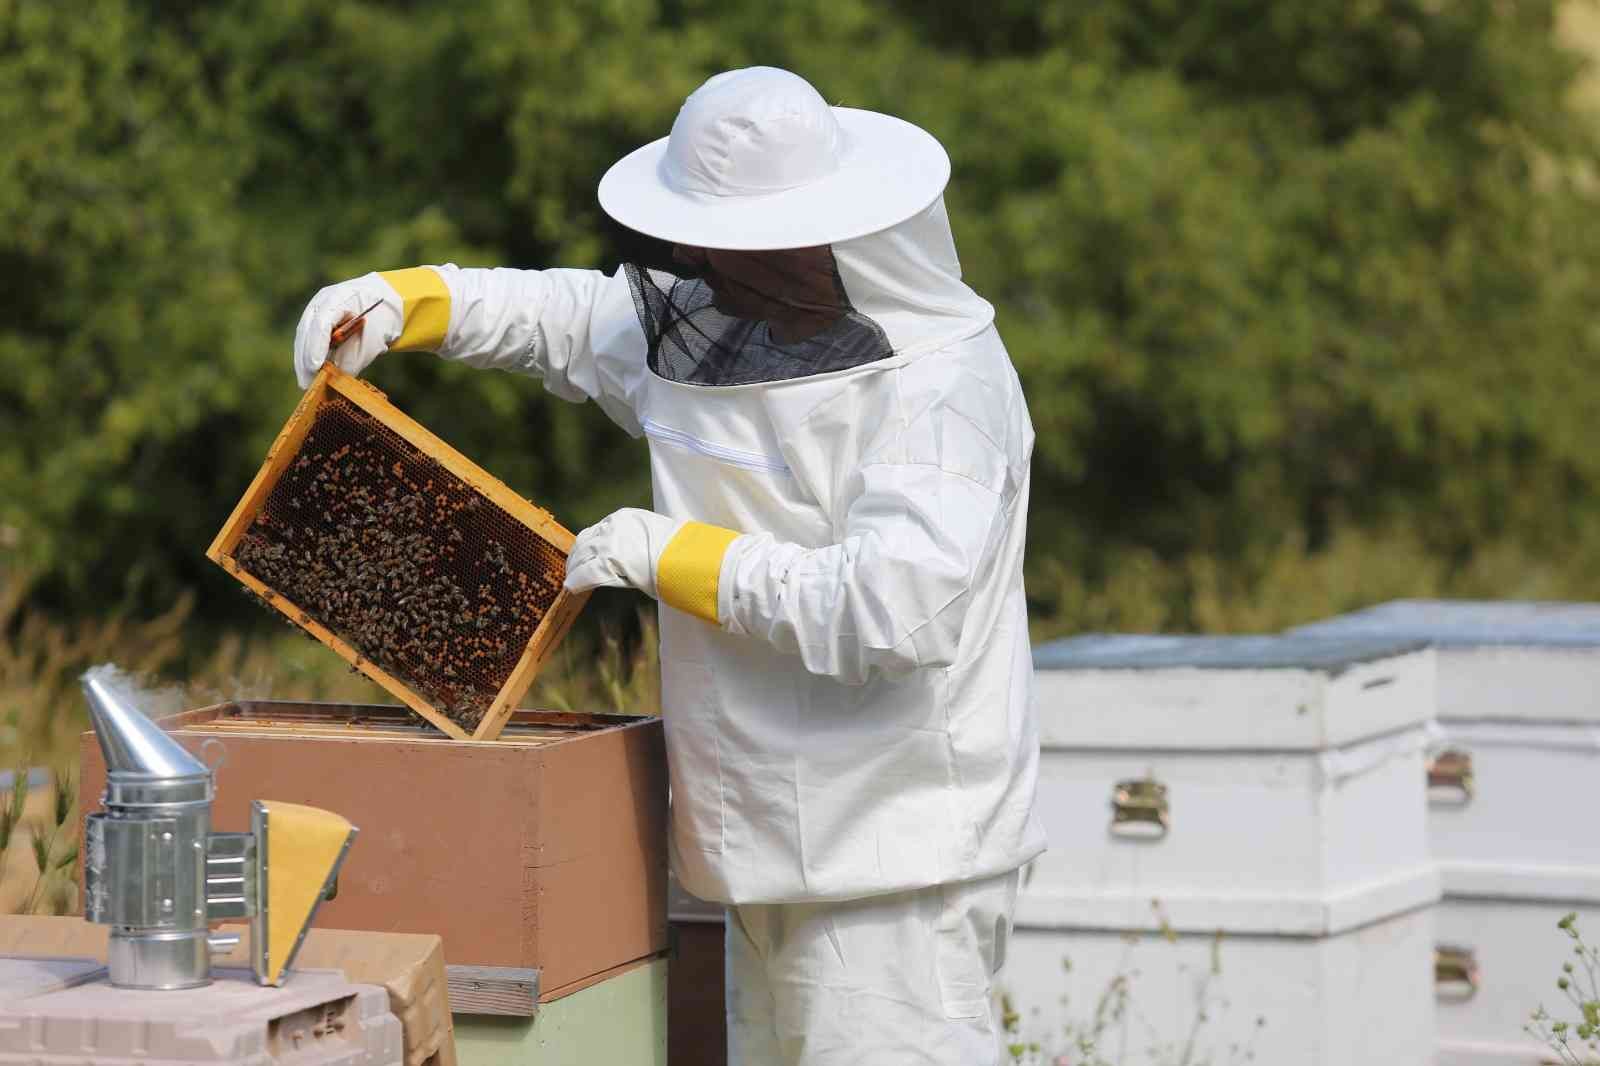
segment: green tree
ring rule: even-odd
[[[593,186],[612,159],[667,129],[683,95],[714,70],[761,61],[801,71],[832,101],[898,112],[942,137],[956,167],[948,196],[968,279],[995,302],[1038,426],[1029,586],[1042,619],[1219,625],[1206,597],[1295,594],[1283,553],[1348,551],[1352,572],[1404,551],[1438,563],[1421,592],[1479,586],[1511,595],[1509,573],[1552,566],[1551,592],[1598,596],[1597,426],[1600,340],[1591,311],[1600,247],[1586,239],[1598,147],[1569,93],[1579,65],[1557,42],[1554,3],[1090,0],[974,4],[803,0],[782,5],[632,0],[566,5],[480,0],[437,6],[365,2],[183,5],[97,0],[71,5],[0,0],[0,447],[0,526],[14,528],[50,602],[74,609],[127,600],[160,605],[197,586],[202,616],[217,618],[243,602],[202,556],[296,398],[288,353],[295,319],[317,286],[365,271],[421,263],[602,266],[663,251],[603,218]],[[597,411],[555,402],[533,381],[461,370],[412,355],[379,361],[370,377],[439,434],[576,527],[649,493],[642,446],[626,445]],[[1142,616],[1102,599],[1153,602]],[[1334,600],[1375,588],[1352,579]]]

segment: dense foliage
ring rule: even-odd
[[[716,69],[761,62],[797,69],[834,101],[896,112],[935,131],[956,162],[948,198],[969,280],[999,306],[1001,330],[1024,376],[1037,430],[1030,582],[1042,628],[1090,624],[1234,626],[1275,622],[1375,594],[1459,591],[1600,597],[1599,318],[1600,243],[1593,240],[1595,139],[1570,100],[1579,63],[1559,45],[1551,1],[992,0],[984,5],[840,0],[731,4],[694,0],[214,3],[0,1],[0,542],[45,576],[37,595],[58,607],[158,606],[197,586],[202,616],[218,617],[242,602],[202,556],[294,402],[288,347],[300,307],[322,283],[412,263],[603,266],[661,251],[606,221],[594,185],[613,158],[667,129],[683,95]],[[380,360],[370,377],[434,430],[575,527],[649,495],[644,454],[593,410],[555,402],[534,382],[408,356]],[[1244,615],[1216,606],[1265,595],[1281,606]]]

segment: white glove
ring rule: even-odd
[[[297,328],[294,347],[294,364],[300,388],[308,387],[328,357],[331,333],[342,319],[359,315],[370,306],[377,303],[366,315],[357,331],[333,353],[336,367],[358,376],[401,335],[404,324],[404,308],[402,296],[376,272],[323,288],[317,293],[304,310]]]
[[[656,569],[663,550],[685,523],[652,511],[624,507],[579,533],[568,557],[565,588],[579,593],[600,586],[635,588],[653,597],[657,596]]]

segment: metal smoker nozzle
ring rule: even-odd
[[[132,705],[132,696],[121,674],[114,667],[102,666],[87,671],[82,681],[93,727],[109,773],[142,775],[152,778],[186,778],[209,774],[209,769],[170,737],[152,720]]]

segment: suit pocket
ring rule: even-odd
[[[952,1019],[980,1018],[989,1012],[990,969],[973,925],[974,914],[970,911],[964,884],[940,885],[940,914],[936,931],[936,961],[942,1006],[946,1017]]]
[[[947,1018],[977,1018],[990,1012],[993,979],[1003,967],[1012,929],[1012,920],[1020,879],[1020,871],[1012,872],[975,881],[939,885],[940,911],[936,933],[940,991]]]

